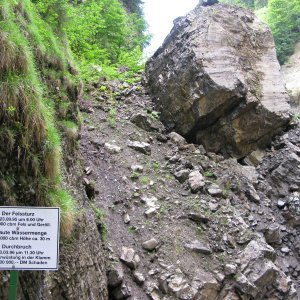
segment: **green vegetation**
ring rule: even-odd
[[[299,0],[291,0],[287,1],[283,0],[270,0],[267,11],[266,19],[272,31],[275,41],[278,59],[281,64],[285,62],[288,57],[293,53],[294,49],[295,43],[300,40],[300,4]]]
[[[92,208],[96,218],[96,220],[97,226],[99,231],[100,229],[100,233],[102,241],[105,241],[108,233],[108,229],[106,223],[105,224],[106,215],[105,211],[101,208],[97,207],[96,204],[92,203],[91,205],[91,209]]]
[[[80,117],[78,111],[78,99],[82,90],[81,78],[92,80],[101,76],[121,78],[130,81],[136,80],[135,73],[141,69],[142,49],[147,43],[146,25],[139,0],[88,0],[84,1],[68,0],[0,0],[0,155],[2,163],[0,167],[0,200],[3,205],[61,206],[62,233],[67,236],[71,233],[76,214],[76,205],[67,189],[69,184],[64,175],[64,159],[76,159],[80,126]],[[109,124],[113,127],[116,121],[116,110],[113,106],[108,114]],[[74,56],[81,75],[78,75],[74,62]],[[106,86],[99,88],[106,93]],[[95,215],[100,218],[98,208]]]
[[[149,40],[149,35],[146,34],[146,23],[143,17],[140,0],[123,0],[123,4],[118,0],[88,0],[84,1],[50,0],[32,0],[38,12],[51,28],[53,28],[58,36],[63,37],[70,46],[76,58],[83,78],[88,80],[102,76],[106,76],[110,78],[116,78],[131,79],[137,71],[143,67],[142,62],[142,50]]]
[[[75,215],[75,205],[72,198],[62,185],[62,177],[61,164],[62,152],[61,135],[56,125],[58,119],[64,120],[55,113],[57,105],[64,99],[68,102],[74,101],[67,90],[76,89],[75,85],[71,83],[73,75],[69,73],[70,63],[71,58],[67,49],[64,45],[64,39],[55,34],[51,29],[49,24],[39,16],[33,4],[28,0],[19,1],[11,0],[0,0],[0,7],[0,120],[1,124],[0,139],[0,151],[6,159],[4,164],[0,165],[0,176],[1,186],[5,187],[5,192],[1,200],[2,204],[19,205],[59,206],[61,210],[61,228],[63,236],[71,233]],[[55,86],[50,77],[46,77],[46,73],[59,78],[64,74],[64,79],[56,80]],[[77,111],[72,110],[73,122],[77,122]],[[69,122],[69,114],[66,112],[64,121]],[[57,92],[57,86],[61,90],[61,94]],[[63,80],[69,83],[64,85]]]
[[[273,34],[276,46],[277,56],[280,63],[282,65],[293,52],[295,45],[300,39],[300,4],[299,0],[289,0],[291,1],[283,0],[222,0],[221,2],[237,5],[253,10],[254,10],[257,15],[269,25]]]

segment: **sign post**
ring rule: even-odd
[[[0,207],[0,270],[11,270],[10,277],[9,300],[15,300],[17,295],[18,273],[19,270],[57,270],[59,258],[59,230],[60,212],[59,208],[39,207]]]
[[[10,271],[10,277],[9,294],[9,299],[7,300],[15,300],[17,299],[17,295],[18,277],[19,271],[17,270],[13,271]]]

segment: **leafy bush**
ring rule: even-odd
[[[295,44],[300,38],[300,4],[299,0],[270,0],[269,3],[267,13],[267,21],[272,31],[274,38],[276,46],[277,54],[278,59],[281,64],[285,62],[288,57],[293,53]]]

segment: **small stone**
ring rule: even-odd
[[[131,220],[129,215],[126,213],[124,216],[124,222],[125,224],[129,224]]]
[[[118,266],[114,267],[108,274],[107,282],[109,287],[113,287],[114,288],[118,286],[123,282],[124,276],[124,275],[121,264],[120,266],[119,264]]]
[[[179,161],[180,157],[179,155],[176,155],[172,156],[170,159],[169,157],[169,162],[173,164],[174,164]]]
[[[157,135],[156,139],[160,142],[165,143],[168,141],[168,137],[162,134],[157,134]]]
[[[174,176],[180,183],[184,183],[187,179],[189,175],[190,171],[191,170],[185,169],[183,170],[182,170],[175,172]]]
[[[153,250],[158,246],[158,241],[155,239],[153,238],[149,240],[144,242],[143,244],[142,242],[142,247],[146,250],[152,251]]]
[[[125,247],[123,246],[122,248],[120,260],[130,268],[132,269],[136,269],[140,261],[140,259],[138,255],[136,254],[134,249]]]
[[[139,272],[135,271],[133,274],[133,278],[135,282],[139,285],[143,285],[144,281],[145,283],[145,278],[143,274]]]
[[[175,132],[172,132],[168,135],[172,142],[174,142],[174,143],[178,145],[176,146],[181,146],[185,144],[186,144],[186,142],[185,138],[180,135],[179,134]]]
[[[280,232],[280,228],[278,224],[272,224],[268,226],[266,231],[264,235],[267,242],[267,243],[272,244],[280,244],[281,242]]]
[[[122,150],[122,148],[118,146],[112,144],[106,143],[105,142],[104,147],[110,154],[116,154],[121,152]]]
[[[237,266],[232,264],[226,264],[225,267],[224,272],[226,276],[231,276],[235,274],[236,274],[237,270]]]
[[[138,114],[134,114],[129,120],[137,126],[141,128],[146,131],[151,131],[152,127],[151,123],[147,115],[142,113],[136,113]]]
[[[189,182],[191,189],[192,192],[195,193],[199,191],[205,184],[204,178],[202,174],[198,171],[194,171],[189,174]]]
[[[155,290],[153,291],[149,294],[151,300],[160,300],[161,299],[158,293],[159,292]]]
[[[282,246],[281,251],[283,254],[288,254],[290,251],[291,250],[287,247],[283,247]]]
[[[141,165],[133,165],[132,164],[131,169],[133,172],[138,172],[142,173],[144,169],[145,168]]]
[[[126,284],[122,284],[122,285],[114,289],[112,293],[115,300],[121,300],[129,298],[131,295],[131,288]]]
[[[287,204],[286,201],[285,201],[281,199],[280,198],[277,202],[277,207],[280,209],[284,209],[284,208],[286,205]]]
[[[147,217],[151,217],[155,215],[157,213],[158,207],[151,207],[153,208],[149,208],[149,209],[145,211],[145,216]]]
[[[92,168],[90,167],[86,167],[84,170],[84,172],[87,174],[85,175],[90,175],[92,172]]]
[[[150,144],[145,142],[133,141],[129,141],[127,145],[128,145],[128,147],[133,149],[137,151],[146,155],[150,155],[151,153],[151,151]]]
[[[207,190],[207,191],[211,196],[215,197],[219,197],[223,195],[222,189],[220,189],[220,187],[218,185],[214,184],[210,186]]]
[[[195,240],[190,243],[186,244],[185,245],[186,248],[195,252],[198,252],[203,254],[207,254],[207,255],[212,253],[212,251],[209,245],[205,243],[204,242],[199,240]]]
[[[209,218],[205,216],[201,215],[197,213],[189,213],[188,216],[189,219],[197,223],[207,223],[209,222]]]

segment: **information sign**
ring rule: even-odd
[[[58,270],[59,246],[59,232],[60,212],[59,208],[39,207],[0,207],[0,269],[5,270]]]

